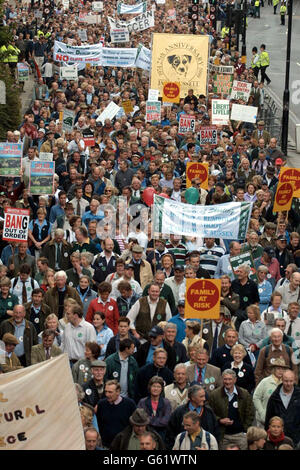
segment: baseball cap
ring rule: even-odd
[[[174,270],[175,271],[184,271],[184,266],[182,265],[175,265]]]
[[[287,241],[286,236],[284,235],[278,235],[277,240]]]
[[[269,246],[270,247],[265,247],[263,251],[268,254],[268,256],[272,258],[273,257],[275,256],[275,252],[273,248]]]
[[[283,160],[281,158],[277,158],[275,161],[275,165],[282,165],[283,164]]]
[[[124,269],[134,269],[134,265],[131,263],[127,264],[126,263]]]
[[[178,307],[183,306],[185,306],[185,300],[181,299],[183,300],[179,300],[178,303]]]
[[[163,335],[164,333],[163,329],[156,325],[157,326],[152,327],[152,328],[149,332],[148,336],[154,338],[155,338],[160,335]]]

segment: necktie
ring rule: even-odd
[[[218,326],[220,325],[216,325],[213,341],[212,348],[212,355],[217,348],[218,346],[218,336],[219,332],[218,331]]]
[[[50,359],[51,355],[50,354],[50,349],[48,348],[46,348],[46,360]]]
[[[22,281],[23,285],[22,290],[22,302],[23,304],[27,303],[27,293],[25,283],[27,281]]]
[[[200,368],[198,368],[198,373],[199,373],[197,378],[197,382],[200,383],[202,383],[202,369]]]
[[[292,326],[294,322],[295,321],[291,320],[290,323],[287,333],[288,336],[291,336],[292,330]]]
[[[77,204],[76,215],[80,216],[81,215],[81,211],[80,204],[79,200],[77,200]]]
[[[61,252],[61,248],[59,243],[57,246],[57,256],[56,261],[58,265],[60,264]]]

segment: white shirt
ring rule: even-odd
[[[18,276],[18,280],[15,286],[16,287],[13,287],[15,279],[14,277],[11,281],[12,286],[10,290],[10,293],[15,295],[19,298],[18,299],[19,304],[23,304],[22,297],[23,283],[20,279]],[[32,290],[40,287],[37,281],[33,280],[33,288],[32,287],[31,277],[30,277],[26,280],[25,284],[27,296],[27,302],[31,302],[31,298]]]
[[[130,320],[130,327],[131,329],[135,329],[135,322],[140,310],[140,303],[138,299],[137,302],[132,306],[127,315],[127,316]],[[159,299],[155,302],[151,302],[149,296],[147,296],[147,300],[149,305],[151,321],[153,320],[157,306]],[[172,317],[170,308],[168,302],[166,305],[166,321],[169,321]]]
[[[291,329],[291,333],[290,336],[293,337],[294,340],[300,340],[300,319],[299,317],[294,320],[293,321]],[[289,317],[288,317],[286,321],[285,333],[287,334],[291,321]]]
[[[73,326],[71,323],[67,323],[63,333],[62,338],[61,348],[63,352],[67,353],[70,359],[75,359],[79,360],[84,358],[85,346],[86,342],[96,342],[96,332],[94,326],[82,319],[77,327]]]
[[[110,294],[113,299],[115,299],[121,295],[118,289],[118,286],[121,281],[124,281],[124,277],[122,275],[122,277],[112,282],[112,290],[111,294]],[[132,279],[129,281],[128,282],[130,283],[131,287],[135,294],[136,294],[140,297],[141,296],[143,291],[140,285],[136,280]]]

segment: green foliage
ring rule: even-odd
[[[6,134],[8,130],[16,130],[21,122],[21,105],[19,87],[16,83],[10,72],[9,67],[3,64],[0,64],[0,80],[3,80],[6,86],[6,104],[0,104],[0,141],[6,140]]]

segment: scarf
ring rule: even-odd
[[[285,436],[283,432],[279,435],[281,436],[275,437],[271,435],[269,430],[268,429],[267,433],[269,441],[276,445],[277,445],[284,440]]]

